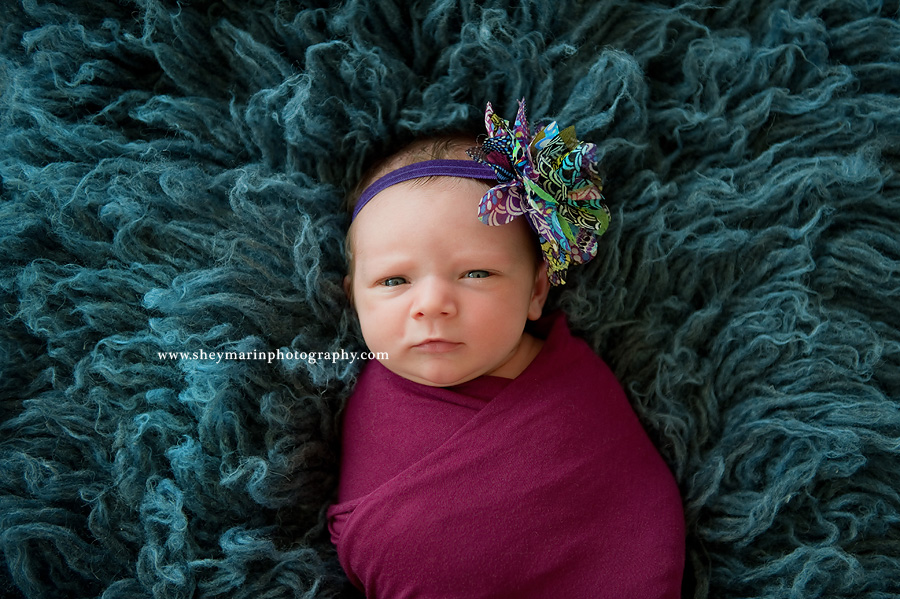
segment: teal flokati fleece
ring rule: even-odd
[[[896,1],[638,2],[554,0],[318,1],[4,1],[0,23],[0,278],[0,593],[8,597],[267,598],[351,596],[324,527],[324,511],[336,488],[339,411],[361,364],[348,360],[166,358],[160,351],[358,351],[363,349],[342,293],[343,197],[365,166],[413,136],[460,128],[478,132],[486,101],[508,117],[524,96],[532,122],[574,124],[580,138],[598,144],[613,221],[595,262],[574,271],[552,301],[568,313],[574,329],[608,360],[681,486],[688,528],[687,598],[891,598],[900,594],[900,153],[900,8]]]

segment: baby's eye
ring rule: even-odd
[[[388,287],[392,287],[404,284],[407,282],[405,278],[401,277],[391,277],[382,281],[381,285]]]
[[[489,272],[485,270],[473,270],[467,272],[465,276],[468,278],[486,278],[490,276]]]

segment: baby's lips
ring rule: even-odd
[[[412,347],[415,349],[427,353],[445,353],[453,351],[463,344],[442,339],[428,339]]]

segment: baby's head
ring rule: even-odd
[[[366,344],[371,352],[386,352],[389,358],[381,362],[391,371],[410,380],[432,386],[452,386],[486,374],[514,379],[530,362],[540,343],[524,332],[526,321],[539,318],[550,286],[535,235],[523,217],[501,226],[487,226],[478,219],[479,200],[492,185],[470,176],[426,175],[386,186],[359,210],[348,232],[346,243],[349,271],[344,284],[358,317]],[[475,145],[475,139],[455,137],[417,141],[375,167],[363,180],[351,198],[355,202],[363,189],[398,169],[436,159],[469,160],[464,150]]]

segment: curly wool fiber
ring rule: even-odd
[[[596,260],[576,271],[552,302],[611,365],[682,487],[688,527],[685,597],[896,597],[900,592],[900,245],[900,6],[894,1],[579,2],[438,0],[417,2],[49,1],[6,2],[0,36],[0,478],[0,592],[9,597],[352,597],[328,540],[322,515],[336,488],[339,411],[360,366],[345,360],[194,358],[193,352],[270,353],[363,349],[342,293],[343,195],[369,163],[415,136],[451,129],[477,131],[486,100],[507,116],[525,96],[532,121],[574,124],[580,138],[598,144],[613,221]]]

